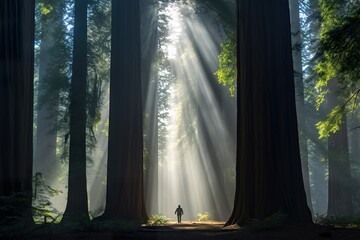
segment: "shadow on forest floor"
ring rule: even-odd
[[[65,240],[69,239],[104,240],[182,240],[261,240],[287,240],[291,239],[298,240],[317,240],[328,239],[351,240],[360,240],[360,230],[340,228],[311,224],[313,225],[286,225],[276,229],[268,230],[261,230],[248,227],[239,228],[238,226],[231,226],[223,228],[224,222],[188,222],[186,221],[181,224],[170,222],[164,226],[143,226],[133,231],[106,231],[102,232],[96,231],[74,231],[70,233],[55,234],[35,233],[35,232],[19,238],[6,238],[9,239],[34,240]]]

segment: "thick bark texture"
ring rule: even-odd
[[[2,0],[0,4],[0,111],[1,115],[0,120],[0,195],[7,196],[17,192],[27,193],[30,207],[31,203],[32,171],[32,157],[33,105],[34,41],[34,0]]]
[[[291,53],[291,43],[289,9],[288,0],[237,0],[238,20],[237,50],[238,66],[238,138],[236,175],[236,189],[233,213],[226,224],[243,224],[251,218],[262,219],[280,211],[287,215],[289,220],[293,222],[311,222],[311,214],[307,206],[301,169],[294,89],[293,67]]]
[[[305,192],[306,192],[307,202],[309,208],[313,213],[312,206],[310,187],[309,168],[307,138],[306,134],[307,130],[307,120],[306,118],[307,114],[305,106],[304,95],[304,88],[302,66],[302,56],[301,47],[302,43],[300,23],[299,8],[299,0],[290,0],[291,31],[292,35],[293,57],[294,72],[295,86],[295,94],[297,114],[299,137],[300,154],[301,158],[302,170]]]
[[[337,217],[346,216],[351,216],[353,210],[352,203],[351,178],[348,143],[347,127],[346,116],[344,112],[339,114],[343,114],[344,122],[336,133],[330,135],[328,139],[328,164],[329,168],[328,199],[328,215]],[[335,107],[342,104],[337,97],[337,92],[340,87],[336,78],[330,80],[328,85],[330,92],[327,97],[328,107],[330,111]]]
[[[143,158],[142,93],[140,67],[141,58],[140,51],[140,27],[139,0],[112,0],[112,44],[110,86],[110,104],[108,166],[106,205],[105,213],[103,217],[109,219],[118,219],[135,221],[140,222],[146,217],[143,189]]]
[[[87,0],[75,0],[74,42],[73,59],[73,70],[71,87],[70,122],[70,137],[69,168],[68,191],[68,199],[63,221],[77,220],[89,220],[86,175],[86,86],[87,64]]]

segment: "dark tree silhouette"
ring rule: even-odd
[[[65,222],[69,220],[75,219],[89,220],[88,209],[87,187],[86,182],[86,87],[87,65],[87,0],[75,0],[74,40],[73,55],[73,66],[70,101],[70,136],[69,169],[68,192],[68,199],[66,208],[63,219]]]
[[[306,199],[301,171],[294,89],[289,11],[289,5],[287,0],[237,0],[237,30],[238,100],[238,139],[236,173],[236,189],[233,213],[226,224],[243,224],[251,218],[262,219],[280,211],[288,215],[289,220],[296,222],[311,222],[311,215],[306,203]]]
[[[140,67],[141,58],[140,51],[140,27],[139,0],[112,0],[112,43],[110,88],[109,144],[108,151],[106,208],[104,213],[103,218],[108,219],[117,219],[137,221],[139,222],[146,218],[146,213],[144,204],[143,183],[143,142],[142,119],[142,93]]]
[[[0,196],[12,196],[16,199],[20,199],[21,204],[14,211],[2,213],[0,218],[2,224],[14,221],[20,214],[24,221],[28,223],[32,222],[31,208],[32,182],[32,146],[33,142],[32,135],[33,127],[32,123],[33,119],[33,86],[34,64],[34,15],[35,1],[31,0],[4,0],[0,2],[0,103],[0,113],[1,111],[0,123]],[[0,207],[6,209],[6,205]]]
[[[0,3],[0,67],[0,110],[1,114],[0,121],[0,195],[7,196],[17,192],[22,192],[28,195],[29,202],[31,199],[32,175],[32,161],[33,101],[34,47],[34,8],[35,4],[33,0],[2,0]]]
[[[328,172],[329,176],[328,189],[328,210],[327,214],[330,216],[342,217],[343,216],[351,216],[353,212],[351,181],[351,171],[349,155],[348,140],[346,113],[338,113],[343,115],[344,122],[340,125],[340,129],[335,133],[330,134],[328,141],[328,165],[329,169]],[[338,92],[340,89],[340,85],[337,79],[334,78],[329,80],[328,86],[330,91],[327,95],[327,107],[330,111],[335,107],[343,104],[339,99]]]

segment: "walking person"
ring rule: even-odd
[[[181,217],[184,213],[183,210],[179,204],[178,207],[175,211],[175,214],[177,214],[177,217],[178,223],[181,223]]]

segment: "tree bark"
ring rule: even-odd
[[[70,139],[69,162],[68,198],[67,204],[63,219],[65,222],[70,221],[89,220],[86,175],[86,87],[87,65],[87,0],[75,0],[74,42],[73,53],[73,70],[71,86],[70,105]]]
[[[32,0],[4,0],[0,2],[0,101],[0,110],[1,114],[0,121],[0,196],[8,196],[17,192],[22,192],[26,194],[27,198],[28,210],[25,214],[27,219],[31,220],[32,168],[32,154],[33,108],[33,91],[34,57],[34,22],[35,2]]]
[[[295,102],[290,28],[289,9],[288,0],[271,0],[267,1],[255,0],[237,0],[237,7],[238,24],[237,28],[238,90],[238,126],[237,130],[238,136],[236,174],[236,189],[233,213],[226,224],[245,224],[250,218],[261,219],[266,218],[279,211],[287,215],[290,222],[311,222],[311,214],[307,206],[302,176]]]
[[[140,222],[147,217],[144,203],[143,184],[143,158],[142,93],[140,67],[141,58],[140,51],[140,27],[139,0],[112,0],[112,49],[111,62],[110,85],[109,147],[107,171],[108,170],[107,184],[106,207],[103,217],[106,219],[117,219]]]

